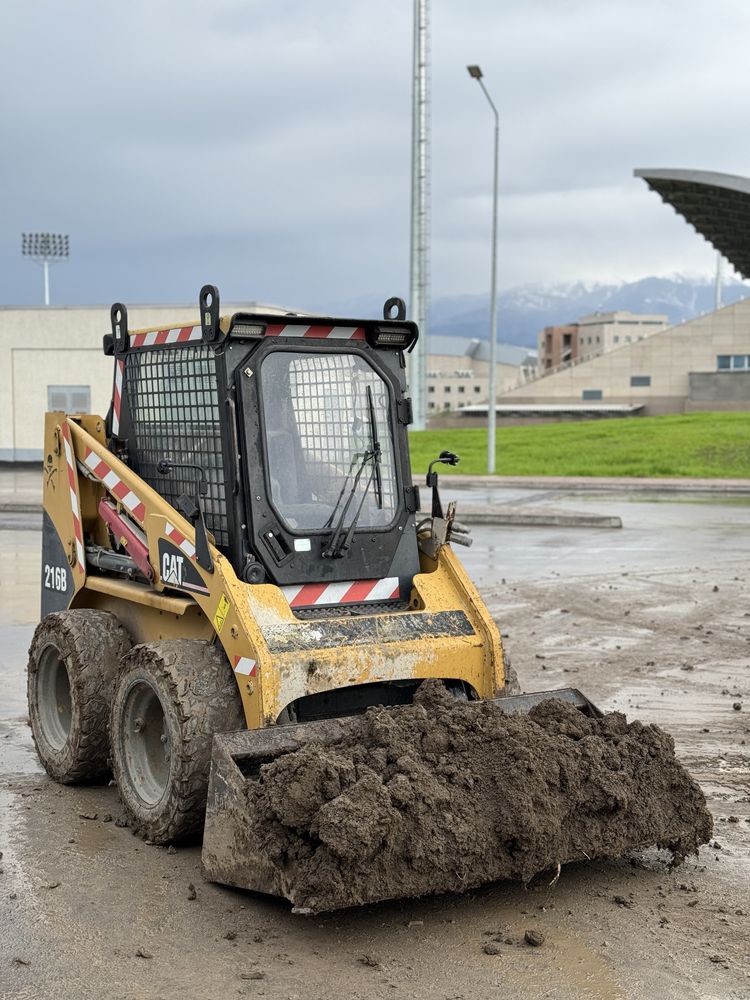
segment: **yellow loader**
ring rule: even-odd
[[[497,627],[452,549],[469,540],[451,505],[443,509],[433,462],[426,481],[432,493],[428,513],[420,513],[419,491],[412,483],[407,431],[411,418],[404,363],[419,334],[399,299],[387,301],[382,321],[247,313],[221,316],[218,290],[205,285],[199,299],[200,322],[193,326],[130,331],[125,306],[115,303],[103,349],[114,361],[112,403],[107,416],[50,412],[45,417],[42,616],[31,646],[28,679],[31,727],[41,761],[52,778],[63,783],[94,781],[112,771],[131,827],[157,845],[203,838],[203,864],[209,879],[294,898],[294,893],[248,833],[247,786],[271,760],[312,740],[335,742],[350,720],[373,706],[408,706],[422,682],[434,678],[463,703],[496,699],[509,713],[525,712],[551,695],[595,718],[597,710],[575,689],[519,695]],[[457,457],[444,451],[435,462],[455,464]]]

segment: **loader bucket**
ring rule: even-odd
[[[673,740],[657,727],[628,722],[618,713],[604,715],[576,689],[539,692],[487,701],[459,702],[438,682],[426,682],[410,705],[371,709],[363,715],[219,735],[214,738],[202,858],[204,873],[209,880],[286,898],[297,913],[315,913],[395,898],[465,890],[503,879],[524,880],[573,860],[613,857],[653,845],[667,849],[678,862],[710,837],[712,825],[701,791],[675,759]]]
[[[207,880],[286,898],[295,903],[294,886],[287,883],[282,870],[271,861],[248,812],[248,784],[257,781],[261,767],[314,741],[330,746],[340,741],[352,728],[355,718],[342,718],[302,724],[220,734],[214,735],[202,853],[203,872]]]

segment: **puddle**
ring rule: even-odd
[[[656,615],[672,616],[689,621],[691,617],[695,614],[697,603],[696,601],[678,601],[672,603],[664,604],[660,603],[649,608],[649,614]]]
[[[14,892],[28,896],[27,890],[33,889],[35,885],[33,875],[26,872],[18,856],[18,847],[23,841],[24,816],[26,801],[17,793],[0,789],[0,842],[3,852],[2,864],[3,870],[3,894]]]
[[[99,820],[95,821],[81,820],[79,828],[73,831],[75,838],[75,848],[79,854],[90,858],[112,848],[116,839],[110,828],[114,825],[110,823],[102,824]],[[106,809],[98,814],[105,813]]]
[[[562,937],[558,930],[554,937],[559,948],[555,956],[557,967],[566,983],[575,988],[575,996],[585,1000],[626,1000],[627,995],[616,981],[612,970],[604,958],[587,947],[577,938],[567,936]]]
[[[33,743],[30,730],[25,719],[0,720],[0,771],[4,776],[23,775],[37,775],[43,773]]]
[[[643,723],[657,723],[673,733],[678,729],[691,728],[699,735],[702,729],[720,725],[726,730],[726,726],[734,721],[731,703],[719,695],[713,697],[704,689],[677,688],[656,684],[628,687],[610,698],[613,707],[638,717]],[[723,746],[727,736],[725,730],[723,734]]]

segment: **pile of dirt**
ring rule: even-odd
[[[411,706],[368,710],[335,745],[309,744],[262,767],[258,778],[247,783],[252,836],[283,881],[298,910],[318,912],[380,899],[465,890],[499,879],[530,880],[535,874],[572,860],[619,857],[632,850],[654,845],[669,850],[678,863],[711,837],[712,821],[700,789],[675,758],[673,739],[657,726],[630,723],[618,712],[593,720],[562,701],[546,700],[524,716],[505,715],[493,702],[458,703],[439,682],[424,683]]]

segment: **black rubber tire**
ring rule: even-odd
[[[119,662],[131,646],[130,637],[115,615],[104,611],[89,609],[76,609],[48,614],[36,628],[29,650],[27,690],[30,725],[39,758],[50,777],[63,784],[90,782],[105,779],[108,775],[110,709]],[[58,681],[56,692],[51,689],[50,672],[55,671]],[[58,723],[57,716],[65,718],[63,723]]]
[[[234,674],[222,650],[204,641],[181,639],[134,646],[122,662],[113,700],[111,717],[112,769],[131,828],[157,844],[192,841],[200,837],[204,821],[213,733],[246,728],[244,714]],[[161,727],[165,743],[166,774],[153,778],[148,750],[143,750],[150,725]],[[143,728],[135,729],[133,723],[134,699],[148,697],[149,688],[158,696],[162,715],[152,723],[138,719]]]
[[[517,695],[522,693],[516,670],[511,663],[510,655],[504,648],[503,652],[505,683],[503,691],[501,696],[508,696]]]

